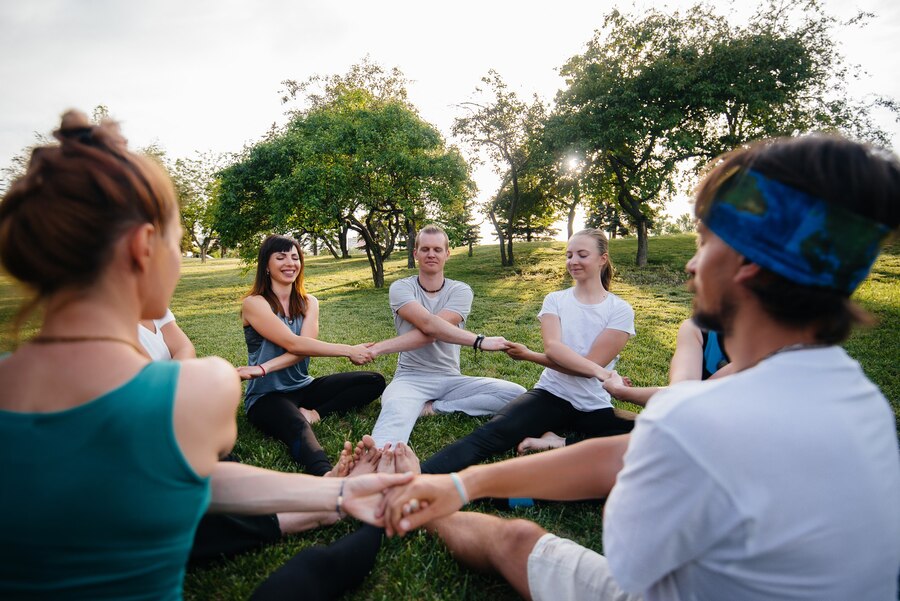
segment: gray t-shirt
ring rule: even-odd
[[[389,298],[397,333],[402,336],[416,327],[402,318],[397,312],[409,302],[418,302],[429,312],[436,315],[443,310],[450,310],[461,316],[462,320],[458,326],[463,329],[472,304],[473,292],[467,284],[447,278],[443,289],[433,295],[428,294],[417,284],[417,276],[412,276],[394,282],[390,287]],[[460,374],[460,345],[438,341],[431,344],[415,350],[400,352],[397,371],[420,371]]]

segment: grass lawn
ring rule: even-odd
[[[635,308],[637,336],[624,349],[618,368],[638,385],[665,385],[668,363],[674,348],[677,324],[690,313],[690,296],[685,288],[683,266],[694,250],[694,236],[684,235],[651,239],[649,268],[633,268],[635,240],[612,240],[611,255],[617,270],[611,289]],[[516,244],[516,268],[500,268],[497,246],[477,247],[472,258],[462,249],[454,250],[446,268],[447,276],[469,282],[476,295],[467,328],[490,335],[501,335],[539,350],[541,346],[536,314],[546,293],[571,285],[564,268],[564,242]],[[402,539],[386,541],[373,573],[349,599],[499,599],[518,598],[502,580],[461,569],[438,542],[421,533]],[[171,306],[181,326],[194,343],[200,356],[219,355],[239,366],[247,361],[238,312],[241,296],[248,290],[252,274],[243,270],[236,260],[212,260],[206,264],[188,258]],[[374,290],[365,258],[336,261],[329,257],[310,257],[306,265],[307,288],[321,300],[321,339],[358,344],[394,335],[386,289]],[[897,376],[900,342],[900,242],[894,242],[880,258],[854,298],[880,321],[877,327],[855,333],[845,346],[889,399],[896,416],[900,413],[900,380]],[[244,599],[265,576],[301,549],[318,544],[327,544],[356,528],[352,521],[287,539],[280,544],[208,568],[187,573],[186,599]],[[480,510],[531,519],[549,530],[601,551],[600,505],[595,503],[548,503],[510,513],[483,506]],[[419,421],[409,443],[423,459],[482,423],[466,416],[437,416]],[[536,382],[541,369],[533,364],[514,362],[502,354],[477,354],[465,348],[462,353],[463,373],[511,379],[528,388]],[[237,453],[244,462],[284,471],[297,470],[284,448],[253,431],[240,413]],[[344,439],[355,440],[372,430],[379,408],[377,402],[359,414],[329,418],[314,428],[325,449],[335,455]],[[0,323],[9,324],[24,295],[0,277]],[[315,358],[311,366],[312,375],[356,369],[347,360]],[[409,275],[404,254],[386,263],[386,282]],[[391,379],[397,359],[389,355],[364,368],[377,370]],[[13,342],[5,328],[0,335],[0,351],[11,350]],[[33,324],[23,327],[23,338],[32,335]]]

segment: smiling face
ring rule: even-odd
[[[725,332],[730,330],[730,324],[736,308],[735,293],[735,274],[744,262],[743,257],[712,232],[701,222],[698,226],[697,250],[686,266],[686,270],[691,276],[687,286],[693,294],[693,318],[696,324],[703,328]]]
[[[447,242],[445,236],[441,233],[423,233],[419,235],[418,244],[413,253],[415,259],[418,263],[421,274],[434,275],[439,274],[443,272],[443,268],[449,256],[449,252]]]
[[[291,285],[300,276],[302,268],[302,263],[299,249],[292,245],[290,248],[273,252],[269,257],[267,263],[267,267],[272,283],[277,283],[285,285]]]
[[[608,253],[600,253],[597,242],[591,236],[583,235],[575,235],[568,241],[566,252],[566,266],[567,270],[576,282],[594,279],[599,279],[601,271],[608,261]]]

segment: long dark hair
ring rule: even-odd
[[[291,318],[304,315],[307,308],[307,294],[303,286],[305,264],[302,250],[298,241],[291,237],[278,235],[270,235],[264,240],[259,249],[256,273],[253,285],[247,296],[259,295],[266,299],[275,314],[284,315],[283,309],[271,287],[271,282],[267,269],[269,260],[272,255],[279,252],[289,252],[296,249],[300,258],[300,271],[294,282],[289,301],[289,313],[286,317]]]

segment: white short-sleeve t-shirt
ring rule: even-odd
[[[606,329],[620,330],[634,336],[634,309],[625,301],[611,292],[601,303],[591,305],[580,303],[575,297],[573,287],[565,290],[553,292],[546,296],[538,316],[555,315],[559,318],[561,326],[561,341],[580,355],[586,355],[597,337]],[[568,401],[577,409],[584,411],[592,411],[612,406],[609,394],[598,379],[567,375],[548,368],[543,371],[535,388],[542,389]],[[618,358],[617,356],[606,368],[613,369]]]
[[[173,314],[168,308],[163,318],[153,320],[157,332],[152,332],[141,324],[138,324],[138,329],[139,341],[154,361],[165,360],[171,359],[171,354],[164,340],[161,328],[167,324],[176,321]]]
[[[696,600],[758,601],[787,598],[795,601],[896,599],[898,566],[900,562],[900,459],[894,417],[887,400],[840,347],[781,352],[742,372],[721,379],[679,383],[656,395],[637,419],[621,471],[604,509],[603,544],[615,581],[628,592],[641,593],[647,601]]]

